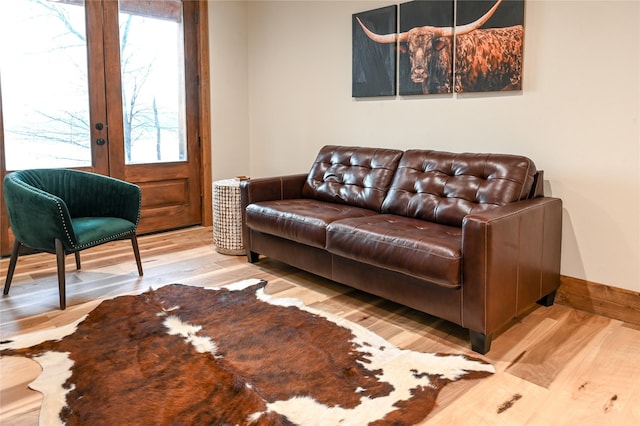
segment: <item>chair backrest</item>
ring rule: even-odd
[[[41,250],[54,250],[56,238],[61,239],[67,249],[73,248],[76,239],[72,224],[72,218],[85,217],[115,217],[125,219],[137,225],[140,217],[141,195],[139,187],[120,180],[92,173],[69,169],[32,169],[18,171],[8,174],[4,180],[4,198],[12,230],[17,239],[27,246]]]

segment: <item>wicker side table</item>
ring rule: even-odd
[[[213,211],[214,233],[214,242],[217,252],[229,255],[244,255],[245,253],[242,238],[242,223],[239,179],[227,179],[213,182]]]

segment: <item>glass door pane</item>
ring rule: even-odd
[[[151,2],[145,1],[121,0],[119,16],[120,48],[125,156],[125,164],[173,162],[187,160],[186,137],[184,57],[184,46],[182,6],[180,0],[159,0]]]
[[[91,165],[89,102],[87,78],[87,54],[84,4],[81,0],[67,3],[43,0],[0,1],[0,83],[2,87],[2,111],[4,123],[4,142],[6,166],[7,170],[41,167],[87,167]]]

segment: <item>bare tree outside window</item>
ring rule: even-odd
[[[165,16],[164,19],[120,11],[121,57],[125,151],[127,164],[136,163],[186,160],[186,137],[184,131],[184,67],[180,60],[183,56],[181,16]]]
[[[2,109],[4,128],[4,142],[7,169],[42,167],[86,166],[91,164],[89,128],[89,105],[87,85],[87,62],[84,11],[81,7],[38,0],[19,0],[10,2],[0,2],[0,65],[0,83],[2,87]]]
[[[46,0],[14,0],[10,2],[0,2],[0,37],[13,42],[0,44],[0,77],[7,169],[39,167],[76,167],[91,165],[89,106],[87,82],[87,54],[84,9],[81,2],[54,2]],[[174,8],[172,14],[145,13],[144,6],[150,3],[127,0],[120,5],[120,45],[125,151],[127,164],[186,160],[184,76],[182,22],[182,12]]]

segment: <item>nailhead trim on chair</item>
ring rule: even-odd
[[[135,224],[137,230],[137,227],[139,223],[141,216],[141,208],[139,208],[137,218]],[[142,200],[141,191],[139,191],[139,204],[141,207],[142,203]]]
[[[81,249],[91,247],[99,244],[117,239],[118,239],[123,236],[133,233],[136,230],[132,230],[130,231],[124,232],[100,239],[101,240],[92,241],[91,243],[74,246],[74,248],[79,249],[77,250]]]
[[[60,203],[56,200],[54,199],[58,208],[60,215],[60,216],[65,233],[66,236],[69,243],[72,248],[76,248],[74,243],[72,240],[68,230],[66,222],[65,223],[62,207]]]

